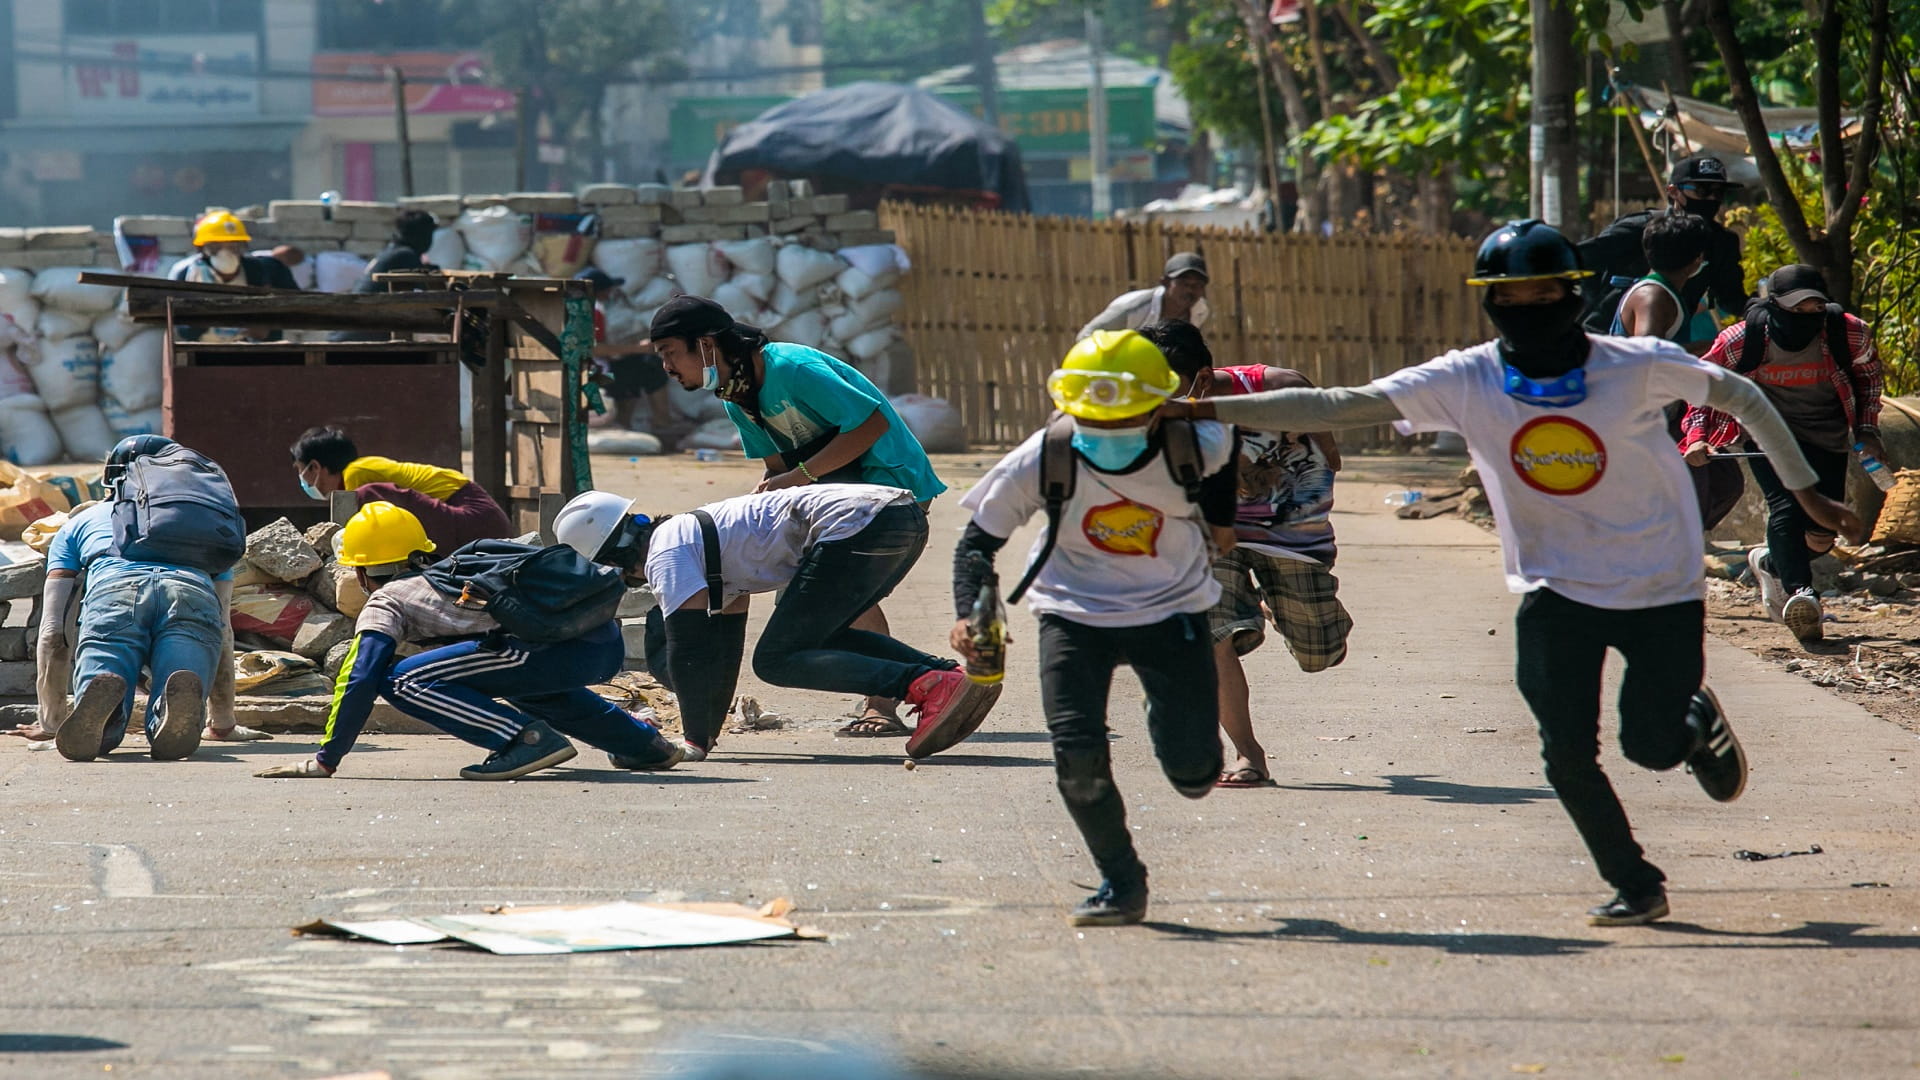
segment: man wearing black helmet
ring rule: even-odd
[[[1649,269],[1643,248],[1643,233],[1654,218],[1669,212],[1691,213],[1708,221],[1713,231],[1705,261],[1678,291],[1686,322],[1676,340],[1683,344],[1709,340],[1714,336],[1714,321],[1703,309],[1703,300],[1710,297],[1713,309],[1727,316],[1741,314],[1748,294],[1743,274],[1741,240],[1719,220],[1726,199],[1744,185],[1731,181],[1720,158],[1700,153],[1674,163],[1665,192],[1668,208],[1643,210],[1623,216],[1578,247],[1583,266],[1602,276],[1596,287],[1589,290],[1587,327],[1605,332],[1628,285],[1646,275]]]
[[[1686,763],[1709,796],[1724,803],[1740,796],[1746,780],[1745,756],[1712,691],[1705,686],[1701,523],[1686,466],[1667,433],[1662,407],[1676,397],[1737,416],[1810,518],[1838,532],[1856,533],[1860,522],[1847,508],[1814,490],[1817,478],[1776,410],[1754,384],[1662,340],[1587,335],[1580,328],[1582,269],[1575,247],[1539,221],[1519,221],[1498,229],[1481,244],[1470,283],[1490,286],[1483,304],[1500,337],[1353,388],[1284,390],[1194,402],[1192,413],[1265,430],[1314,430],[1394,422],[1403,432],[1451,430],[1464,436],[1495,512],[1509,590],[1523,595],[1517,619],[1517,686],[1538,721],[1547,776],[1616,896],[1588,913],[1592,925],[1638,925],[1667,915],[1664,872],[1647,860],[1598,761],[1601,678],[1606,651],[1617,648],[1626,661],[1620,704],[1620,741],[1625,757],[1659,771]]]

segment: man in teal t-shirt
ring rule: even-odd
[[[652,321],[650,336],[668,374],[688,390],[711,389],[723,400],[748,455],[763,458],[767,470],[756,493],[821,482],[878,484],[910,490],[923,507],[947,488],[935,474],[923,448],[876,386],[855,368],[821,351],[791,343],[771,343],[758,328],[736,322],[723,306],[703,297],[679,296],[660,308]],[[863,716],[840,731],[850,737],[894,737],[907,732],[891,699],[870,698]],[[876,606],[855,621],[852,628],[884,634],[889,630],[883,613]]]

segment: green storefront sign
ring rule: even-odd
[[[1024,153],[1086,153],[1088,148],[1088,96],[1084,90],[1064,89],[1004,90],[999,95],[1001,129],[1014,138]],[[775,96],[680,98],[670,113],[670,152],[675,163],[702,163],[730,129],[791,98]],[[1154,92],[1152,87],[1108,87],[1109,148],[1116,151],[1148,149],[1154,143]],[[979,116],[981,112],[977,91],[970,87],[939,90],[938,94],[960,108]]]

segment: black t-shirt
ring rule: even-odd
[[[389,291],[385,285],[374,280],[374,274],[426,269],[429,265],[422,257],[421,253],[411,247],[396,243],[389,243],[367,266],[361,277],[356,281],[351,291],[357,294],[377,294]]]
[[[1586,287],[1592,306],[1615,290],[1606,279],[1615,276],[1639,280],[1649,272],[1642,244],[1642,233],[1655,215],[1665,211],[1650,209],[1622,216],[1597,235],[1577,245],[1584,267],[1598,275]],[[1731,314],[1743,313],[1748,295],[1743,270],[1740,237],[1716,220],[1711,222],[1715,233],[1705,268],[1686,282],[1679,291],[1685,317],[1690,321],[1702,298],[1710,295],[1715,309]]]

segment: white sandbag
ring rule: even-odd
[[[368,260],[350,252],[337,250],[321,252],[312,258],[315,263],[315,283],[317,291],[331,293],[349,293],[365,272]]]
[[[550,276],[533,251],[530,249],[500,268],[504,272],[518,276],[537,277]]]
[[[90,336],[79,335],[43,343],[40,358],[28,368],[36,391],[50,411],[55,412],[71,407],[92,404],[99,395],[101,368],[97,345]]]
[[[459,269],[464,265],[467,254],[467,247],[459,232],[454,227],[441,227],[435,229],[431,244],[425,255],[426,260],[435,267],[442,269]]]
[[[102,409],[97,404],[87,403],[56,411],[52,415],[53,425],[57,429],[66,457],[75,461],[102,461],[118,440]]]
[[[735,275],[729,283],[753,299],[756,306],[766,306],[777,286],[777,278],[770,274],[742,272]]]
[[[759,301],[733,281],[728,281],[717,286],[708,297],[727,310],[735,320],[752,325],[759,325],[748,315],[759,308]]]
[[[672,279],[664,276],[655,276],[635,288],[630,278],[628,292],[630,302],[634,308],[650,312],[663,305],[675,296],[681,294],[681,290]]]
[[[826,333],[827,321],[819,310],[807,310],[793,315],[768,328],[767,332],[770,338],[777,341],[788,342],[818,348]]]
[[[613,238],[600,240],[592,254],[592,265],[610,275],[624,280],[623,290],[631,295],[660,275],[663,264],[663,246],[659,240],[651,238]]]
[[[730,276],[732,266],[710,243],[680,244],[665,249],[665,260],[667,267],[683,293],[711,298],[715,289]]]
[[[89,331],[104,352],[117,349],[136,334],[142,332],[146,327],[128,317],[117,309],[93,320]]]
[[[110,397],[102,396],[100,408],[116,438],[123,439],[132,435],[161,433],[163,422],[162,410],[157,406],[151,408],[134,411],[127,410]]]
[[[651,433],[614,429],[597,429],[588,431],[587,443],[589,453],[637,456],[652,456],[662,453],[663,447],[659,438]]]
[[[134,335],[116,349],[100,351],[101,388],[103,396],[110,398],[125,410],[136,412],[157,407],[161,404],[165,339],[164,330],[146,329]]]
[[[775,248],[769,238],[761,237],[735,241],[718,241],[713,245],[739,273],[769,275],[775,272]]]
[[[716,419],[724,419],[727,415],[723,402],[709,390],[687,390],[675,380],[670,379],[667,388],[670,403],[675,413],[687,419],[700,422]]]
[[[25,364],[10,350],[0,347],[0,400],[22,395],[35,395],[35,389]],[[37,356],[37,352],[31,355]]]
[[[966,451],[966,432],[964,423],[958,409],[945,400],[917,394],[907,394],[890,398],[896,412],[926,451],[934,453],[952,453]]]
[[[78,279],[81,273],[94,271],[96,267],[57,267],[42,270],[34,275],[30,293],[41,305],[88,316],[97,316],[114,309],[120,301],[121,290],[106,286],[81,284]]]
[[[905,250],[897,244],[856,245],[838,250],[837,254],[847,261],[850,268],[857,269],[870,278],[894,280],[911,268],[911,263]]]
[[[789,317],[817,307],[821,302],[819,290],[815,288],[797,290],[776,278],[777,283],[768,305],[770,309],[783,317]]]
[[[847,267],[847,263],[837,255],[796,244],[790,244],[780,248],[776,258],[776,272],[781,282],[796,290],[809,290],[831,280]]]
[[[31,288],[33,275],[28,271],[16,268],[0,266],[0,315],[14,316],[16,322],[29,327],[37,320],[40,305],[32,296]]]
[[[850,301],[844,314],[833,319],[829,327],[833,336],[844,342],[849,342],[864,333],[888,325],[894,314],[904,305],[904,298],[897,290],[881,290],[861,299]]]
[[[722,417],[704,422],[691,433],[680,440],[678,445],[682,450],[693,449],[737,450],[742,448],[738,430],[730,419]]]
[[[529,250],[532,240],[532,222],[529,216],[516,213],[503,205],[466,210],[457,220],[456,228],[465,243],[467,254],[494,270],[504,270]]]
[[[17,465],[32,467],[60,461],[62,448],[59,434],[39,397],[32,394],[21,394],[0,399],[0,456]]]
[[[44,307],[35,328],[44,340],[55,340],[90,334],[93,318],[87,314],[72,312],[53,307]]]
[[[901,334],[893,325],[889,324],[855,337],[848,341],[847,346],[849,352],[856,358],[865,363],[872,363],[884,355],[894,342],[901,339]]]
[[[603,311],[606,329],[606,342],[612,344],[625,344],[646,338],[650,330],[651,312],[642,312],[623,300],[617,298],[603,305]]]

